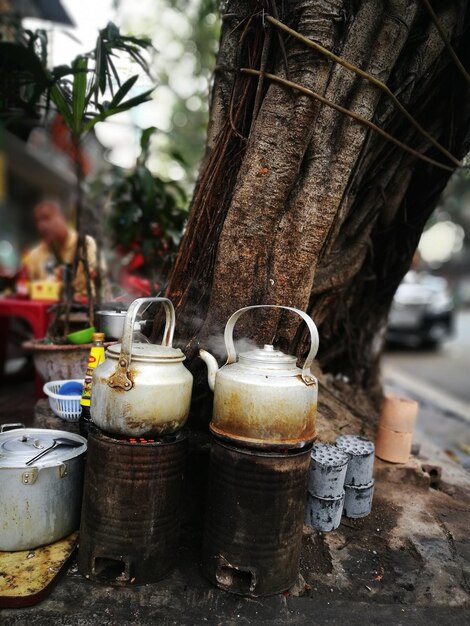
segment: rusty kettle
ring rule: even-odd
[[[313,441],[316,435],[316,422],[318,383],[311,371],[311,366],[318,349],[319,339],[316,327],[312,319],[304,312],[291,307],[271,305],[254,305],[237,310],[228,320],[224,334],[224,339],[228,357],[225,365],[219,369],[216,359],[205,350],[200,350],[200,357],[207,363],[209,385],[214,392],[213,413],[210,429],[216,435],[222,438],[237,441],[243,445],[265,448],[301,447]],[[310,350],[302,368],[296,366],[296,356],[283,353],[270,345],[237,354],[233,339],[233,330],[236,322],[243,313],[258,308],[278,308],[294,312],[302,318],[308,326],[311,341]]]
[[[125,321],[122,343],[109,346],[105,354],[106,360],[94,370],[90,411],[93,422],[101,429],[108,433],[133,437],[139,437],[151,435],[157,436],[175,432],[183,426],[189,414],[193,377],[183,364],[185,357],[181,350],[172,347],[172,343],[175,325],[175,316],[174,307],[169,299],[155,298],[138,298],[129,307]],[[162,344],[133,343],[133,332],[137,313],[143,305],[148,305],[154,302],[161,302],[165,308],[166,320]]]

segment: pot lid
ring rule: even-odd
[[[134,343],[132,346],[131,360],[154,361],[158,362],[165,361],[177,362],[185,360],[184,353],[178,348],[174,348],[167,346],[145,343]],[[121,351],[121,343],[107,347],[107,353],[113,358],[119,358]]]
[[[268,369],[297,370],[296,362],[297,358],[293,355],[286,354],[279,350],[275,350],[273,345],[265,344],[263,348],[257,348],[253,350],[239,354],[239,362],[253,367],[262,366]]]
[[[27,467],[44,467],[53,466],[72,459],[82,454],[87,449],[87,443],[85,438],[79,435],[65,431],[46,429],[22,428],[0,433],[0,468]],[[70,445],[59,445],[29,466],[25,463],[53,445],[58,438],[70,441]]]

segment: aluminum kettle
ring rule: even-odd
[[[175,326],[175,314],[173,304],[166,298],[138,298],[129,307],[125,321],[121,344],[115,344],[108,347],[105,354],[105,361],[95,369],[93,376],[90,413],[94,424],[107,433],[132,437],[158,436],[175,432],[185,424],[189,413],[193,379],[192,375],[183,364],[185,357],[181,350],[171,347]],[[162,344],[158,345],[147,343],[133,343],[133,333],[136,317],[142,306],[159,301],[165,308],[166,320]]]
[[[271,448],[301,447],[315,440],[318,386],[317,381],[310,369],[318,349],[319,341],[317,329],[313,321],[305,312],[291,307],[272,305],[256,305],[239,309],[228,320],[224,333],[224,339],[228,357],[225,365],[219,369],[216,359],[205,350],[200,350],[200,356],[208,366],[208,382],[214,393],[213,413],[210,429],[216,436],[253,447]],[[240,316],[246,312],[259,308],[276,308],[294,312],[304,320],[310,332],[311,346],[302,368],[296,366],[296,356],[286,354],[269,345],[237,355],[233,339],[233,329]]]

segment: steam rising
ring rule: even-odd
[[[227,354],[223,333],[212,335],[203,341],[204,345],[202,347],[214,355],[218,360],[223,361],[227,358]],[[253,350],[258,348],[258,345],[253,341],[247,338],[241,338],[234,341],[235,347],[237,354]]]

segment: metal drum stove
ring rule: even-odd
[[[217,586],[237,594],[253,596],[263,596],[285,591],[296,581],[300,556],[307,476],[310,457],[310,448],[289,453],[265,452],[234,446],[214,439],[212,443],[207,512],[205,524],[203,551],[203,573]]]
[[[138,584],[153,582],[165,576],[173,566],[177,552],[184,493],[184,479],[188,437],[184,427],[189,411],[193,375],[182,365],[185,358],[181,350],[171,347],[176,319],[172,303],[164,298],[140,298],[132,303],[126,316],[121,344],[108,348],[105,361],[94,370],[91,403],[91,415],[94,425],[89,435],[87,462],[85,474],[78,560],[79,571],[87,578],[113,585]],[[141,307],[160,302],[165,307],[166,321],[162,344],[134,343],[133,332],[137,315]]]
[[[81,522],[78,561],[79,571],[88,579],[113,585],[140,584],[152,582],[163,578],[171,569],[174,564],[177,550],[184,491],[184,473],[188,439],[186,430],[154,440],[114,438],[96,430],[90,433],[88,440],[88,457],[85,474],[85,483]]]
[[[312,340],[310,351],[302,369],[297,367],[295,356],[285,354],[269,345],[237,355],[233,342],[233,327],[239,316],[248,310],[261,307],[246,307],[233,314],[225,328],[225,341],[228,355],[227,364],[219,370],[216,360],[204,350],[200,355],[208,365],[210,387],[214,390],[214,410],[211,424],[212,442],[202,560],[202,569],[207,578],[217,586],[233,593],[253,597],[270,595],[288,590],[297,580],[298,576],[311,446],[315,436],[317,400],[317,382],[310,370],[318,345],[318,335],[312,320],[304,312],[286,307],[262,307],[287,309],[300,315],[309,328]]]

